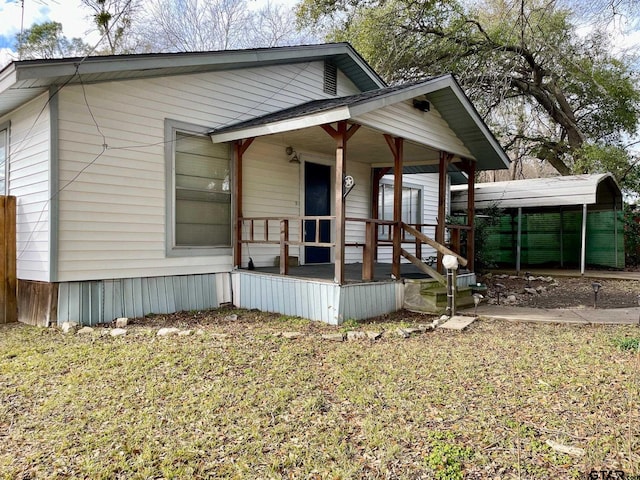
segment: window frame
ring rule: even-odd
[[[424,223],[424,185],[412,183],[403,182],[402,189],[410,189],[418,191],[418,214],[417,214],[420,224]],[[391,179],[382,178],[379,182],[379,186],[384,186],[393,187],[395,182]],[[384,219],[384,201],[382,203],[382,208],[378,207],[378,216],[380,220],[393,220],[393,218],[389,219]],[[379,205],[380,205],[381,196],[383,200],[384,200],[384,188],[379,188],[379,195],[377,200]],[[381,229],[378,229],[378,238],[381,239],[387,238],[382,234],[381,236]],[[414,237],[407,236],[407,238],[412,238]],[[404,215],[404,208],[403,213]]]
[[[234,204],[233,197],[235,193],[232,187],[230,193],[230,217],[229,224],[230,232],[229,245],[191,246],[176,245],[176,187],[175,170],[176,154],[175,150],[176,136],[177,132],[189,135],[207,137],[210,141],[209,134],[210,128],[186,122],[169,119],[165,119],[165,175],[166,201],[165,205],[166,217],[165,225],[166,235],[166,257],[220,256],[232,254],[232,248],[234,241],[233,223],[234,213],[233,208]],[[229,173],[231,186],[233,186],[233,159],[229,148]]]
[[[9,195],[9,169],[10,147],[10,121],[0,123],[0,135],[4,135],[5,139],[5,146],[4,159],[0,159],[4,164],[0,167],[3,169],[4,177],[4,190],[0,190],[0,195]]]

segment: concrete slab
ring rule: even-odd
[[[640,308],[600,309],[550,309],[488,305],[478,305],[477,315],[482,318],[499,319],[513,321],[520,321],[550,323],[583,324],[608,324],[612,325],[621,324],[633,325],[638,324],[640,316]],[[473,309],[469,309],[463,313],[473,314]]]
[[[439,326],[438,328],[461,331],[467,327],[478,318],[474,316],[461,316],[457,315],[452,317],[446,322]]]

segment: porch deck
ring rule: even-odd
[[[329,263],[325,264],[310,264],[298,266],[290,266],[288,276],[312,280],[333,282],[334,278],[335,270],[334,264]],[[362,283],[368,283],[362,280],[362,263],[353,263],[344,265],[345,284]],[[372,282],[393,281],[392,274],[392,264],[388,263],[374,263],[374,277]],[[401,278],[414,279],[427,279],[431,278],[412,264],[406,264],[402,263],[400,267],[401,273]],[[256,267],[253,272],[279,275],[280,271],[278,266],[271,267]],[[244,270],[249,271],[246,267]]]

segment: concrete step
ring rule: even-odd
[[[445,313],[447,305],[447,289],[435,281],[435,285],[427,281],[420,282],[405,282],[405,293],[404,308],[411,310],[424,312],[441,314]],[[474,305],[471,289],[468,287],[458,287],[455,298],[456,300],[456,308],[464,308]]]

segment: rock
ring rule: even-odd
[[[553,277],[549,276],[547,277],[542,277],[543,281],[547,283],[551,283],[555,281],[554,280]]]
[[[519,280],[520,277],[516,276],[508,276],[509,281],[510,280]],[[507,278],[508,277],[503,277],[503,278]]]
[[[547,288],[543,286],[540,286],[536,287],[536,292],[539,294],[543,294],[547,292]]]
[[[341,342],[344,341],[344,334],[340,333],[337,333],[333,334],[323,334],[321,338],[325,340]]]
[[[545,442],[549,447],[556,451],[566,454],[574,456],[582,456],[585,454],[585,450],[581,448],[563,445],[551,440],[547,439]]]
[[[228,334],[220,333],[212,333],[211,336],[214,340],[223,340],[228,338],[229,336]],[[205,331],[201,332],[204,333],[204,332]]]
[[[195,332],[196,335],[204,335],[205,331],[202,329],[197,329]]]
[[[160,329],[159,329],[157,333],[157,336],[169,336],[176,335],[181,331],[177,328],[173,327],[165,327]]]
[[[412,327],[408,328],[403,329],[410,335],[416,334],[419,333],[424,333],[425,330],[422,329],[418,327]]]
[[[348,342],[349,341],[354,341],[366,339],[368,338],[367,333],[366,333],[362,331],[350,331],[346,334]]]
[[[128,322],[128,318],[126,317],[116,318],[115,324],[116,328],[123,328],[127,326]]]
[[[183,330],[179,332],[178,331],[178,336],[190,336],[192,334],[192,330]]]
[[[92,334],[94,331],[95,330],[91,327],[85,326],[77,331],[76,334],[79,335],[83,335]]]
[[[127,334],[127,330],[122,328],[115,328],[110,331],[110,334],[112,337],[123,336]]]
[[[381,338],[383,334],[382,332],[370,331],[366,331],[366,335],[368,339],[373,340],[377,340]]]
[[[531,288],[527,287],[528,288],[524,288],[524,292],[531,295],[537,295],[538,293],[536,289],[535,288]]]
[[[422,332],[420,333],[424,333],[426,332],[434,329],[434,328],[433,324],[420,324],[416,327]]]
[[[408,338],[410,335],[406,330],[402,328],[399,328],[395,331],[397,335],[403,338]]]
[[[517,303],[517,299],[516,295],[508,295],[506,298],[506,302],[511,303]]]
[[[223,319],[226,321],[237,321],[238,317],[238,315],[236,314],[232,314],[227,316]]]
[[[78,327],[78,323],[76,322],[72,322],[66,321],[68,322],[63,322],[61,326],[61,329],[64,334],[74,333],[77,329]]]
[[[296,339],[304,336],[304,334],[300,332],[296,332],[295,331],[291,332],[284,332],[282,333],[282,337],[288,339]]]

